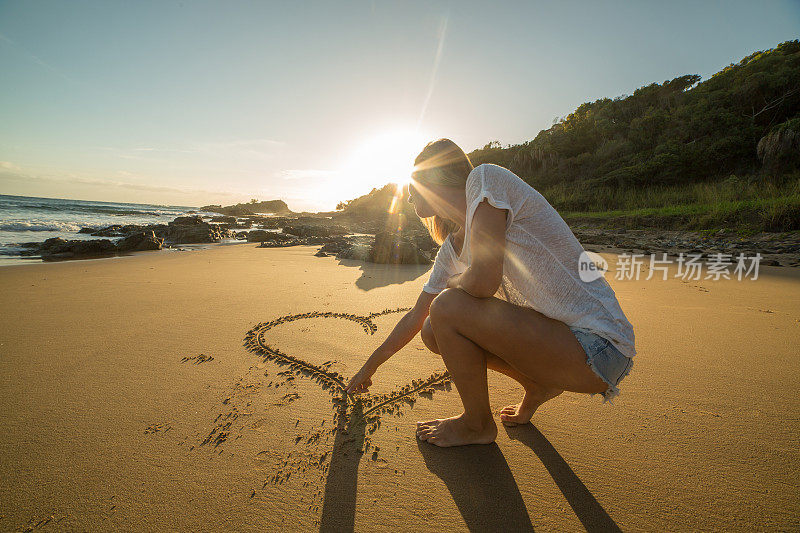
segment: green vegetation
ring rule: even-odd
[[[732,175],[722,181],[668,186],[657,185],[647,188],[618,189],[614,188],[595,188],[596,197],[589,201],[582,191],[562,185],[556,185],[540,192],[559,210],[562,217],[570,223],[588,222],[614,227],[648,227],[670,229],[737,229],[744,232],[797,230],[800,219],[800,173],[794,173],[779,180],[751,175],[745,179]],[[606,210],[595,209],[597,205],[614,206]]]
[[[756,52],[701,82],[698,75],[688,75],[637,89],[632,95],[586,103],[529,142],[503,147],[496,140],[469,154],[474,164],[493,163],[509,168],[541,192],[567,220],[598,219],[616,225],[698,229],[706,227],[746,227],[754,230],[777,231],[800,229],[800,41],[794,40],[763,52]]]

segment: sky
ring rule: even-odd
[[[389,182],[406,180],[414,158],[427,141],[448,136],[468,152],[496,139],[504,145],[525,142],[582,103],[632,93],[637,87],[691,73],[705,78],[749,54],[800,37],[800,1],[542,1],[293,1],[22,1],[0,0],[0,194],[191,206],[282,199],[295,211],[333,210],[336,204]]]

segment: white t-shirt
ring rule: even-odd
[[[579,327],[608,339],[625,355],[630,358],[636,354],[633,327],[624,314],[611,287],[603,277],[585,283],[579,276],[579,258],[584,249],[564,220],[541,194],[509,170],[495,164],[481,164],[468,175],[465,192],[467,209],[464,242],[460,257],[456,256],[450,236],[443,243],[436,256],[432,272],[422,290],[435,294],[444,290],[449,278],[466,270],[470,262],[470,226],[477,206],[485,199],[495,207],[508,210],[506,232],[506,244],[502,283],[495,296],[516,305],[532,308],[547,316],[561,321],[571,327]]]

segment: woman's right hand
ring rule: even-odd
[[[349,394],[355,394],[367,392],[372,383],[371,377],[374,373],[376,369],[371,368],[371,365],[367,361],[350,381],[345,388],[345,392]]]

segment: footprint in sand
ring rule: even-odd
[[[186,356],[181,359],[181,363],[185,363],[191,361],[195,364],[200,364],[214,360],[214,357],[202,353],[196,356]]]
[[[152,424],[144,430],[145,434],[165,433],[171,429],[171,426],[168,424]]]

